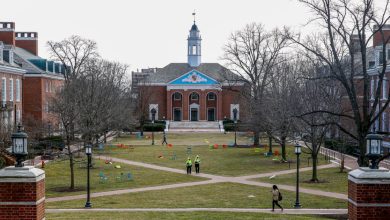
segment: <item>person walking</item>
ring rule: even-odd
[[[271,191],[272,193],[272,201],[273,199],[272,206],[272,211],[274,211],[275,205],[276,204],[281,210],[282,212],[283,210],[283,208],[278,202],[282,200],[282,196],[277,186],[275,185],[274,184]]]
[[[197,155],[194,162],[195,162],[195,165],[196,173],[199,173],[200,171],[200,160],[199,155]]]
[[[163,132],[163,139],[162,144],[163,146],[165,142],[166,145],[168,145],[166,137],[165,129]]]
[[[191,158],[189,156],[186,162],[187,172],[187,174],[191,174],[192,164]]]

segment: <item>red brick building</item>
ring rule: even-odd
[[[54,62],[38,56],[38,34],[35,32],[15,32],[15,23],[11,22],[0,22],[0,41],[3,41],[6,48],[10,48],[7,53],[10,58],[19,69],[23,69],[23,80],[19,85],[22,89],[21,99],[23,99],[23,105],[19,108],[23,110],[23,124],[29,123],[55,130],[59,125],[58,121],[55,116],[50,111],[50,98],[54,95],[56,90],[63,84],[64,78],[63,76],[65,69],[62,64]],[[16,84],[14,88],[18,87]]]
[[[14,23],[4,23],[0,22],[0,95],[1,99],[0,106],[0,121],[1,126],[0,130],[4,131],[5,130],[13,129],[17,123],[21,121],[22,115],[22,103],[23,99],[22,94],[22,84],[23,76],[26,71],[16,64],[14,58],[14,52],[15,48],[13,44],[12,46],[13,41],[12,37],[8,39],[6,33],[13,28]]]
[[[162,68],[144,69],[139,72],[132,72],[133,88],[136,93],[142,91],[150,93],[147,99],[141,101],[147,102],[149,106],[149,120],[151,117],[153,108],[156,112],[156,120],[200,122],[217,122],[226,118],[230,119],[234,119],[233,110],[237,109],[237,120],[244,115],[241,112],[242,106],[240,98],[240,92],[243,88],[244,84],[237,81],[238,77],[230,71],[218,63],[201,63],[201,40],[200,32],[197,26],[194,22],[190,31],[187,51],[188,63],[171,63]]]

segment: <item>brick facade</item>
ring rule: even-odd
[[[373,170],[366,168],[360,168],[349,173],[348,182],[348,214],[350,220],[385,220],[389,218],[390,214],[390,172],[387,170]]]
[[[42,170],[31,167],[16,168],[14,167],[8,167],[0,171],[0,220],[41,220],[45,218],[45,176]]]

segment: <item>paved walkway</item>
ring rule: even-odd
[[[271,212],[270,209],[259,209],[251,208],[253,209],[245,208],[124,208],[120,209],[114,208],[110,209],[102,208],[94,208],[92,209],[46,209],[46,213],[53,213],[76,212],[134,212],[191,212],[198,211],[221,212],[233,212],[258,213],[291,214],[297,214],[302,215],[306,214],[325,215],[332,215],[337,214],[342,215],[347,214],[347,209],[285,209],[282,213],[279,209],[274,212]]]
[[[255,186],[271,188],[273,184],[249,180],[253,178],[265,177],[275,175],[279,175],[291,173],[295,173],[295,169],[261,174],[245,176],[233,177],[228,177],[216,175],[200,173],[195,175],[197,176],[207,178],[210,180],[193,182],[173,184],[157,186],[146,187],[131,189],[127,189],[117,190],[102,192],[92,193],[90,197],[98,197],[105,196],[118,195],[128,193],[140,192],[156,190],[160,190],[177,188],[191,186],[225,182],[236,183]],[[186,173],[184,170],[160,166],[146,163],[117,158],[111,158],[113,162],[118,162],[131,165],[170,172],[182,174]],[[299,192],[316,195],[347,200],[347,195],[339,193],[328,192],[324,191],[304,188],[301,187]],[[45,202],[53,202],[74,200],[78,199],[82,199],[87,196],[83,193],[82,195],[68,196],[62,197],[48,198]],[[277,185],[281,189],[291,191],[295,191],[295,186],[285,185]],[[328,164],[324,165],[318,166],[318,169],[322,169],[326,168],[335,167],[335,164]],[[301,170],[309,170],[312,168],[308,167]]]

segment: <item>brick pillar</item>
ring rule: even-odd
[[[168,90],[167,93],[167,111],[166,120],[173,120],[172,115],[172,94],[171,90]]]
[[[198,120],[202,121],[206,121],[207,120],[206,115],[207,108],[206,105],[206,92],[205,90],[201,90],[200,92],[199,90],[199,103],[200,119]]]
[[[217,96],[217,121],[222,120],[223,120],[222,112],[223,106],[222,108],[223,97],[222,90],[219,90],[216,92]]]
[[[1,170],[0,171],[0,220],[41,220],[45,219],[45,175],[44,171],[30,166],[23,167],[7,167]]]
[[[377,169],[377,170],[366,168],[360,168],[350,172],[348,176],[348,214],[350,220],[363,220],[367,219],[374,220],[382,220],[389,219],[390,213],[390,172],[386,169]]]
[[[187,91],[183,91],[183,95],[182,99],[183,107],[182,111],[183,111],[182,113],[183,117],[183,121],[189,121],[189,92]]]

